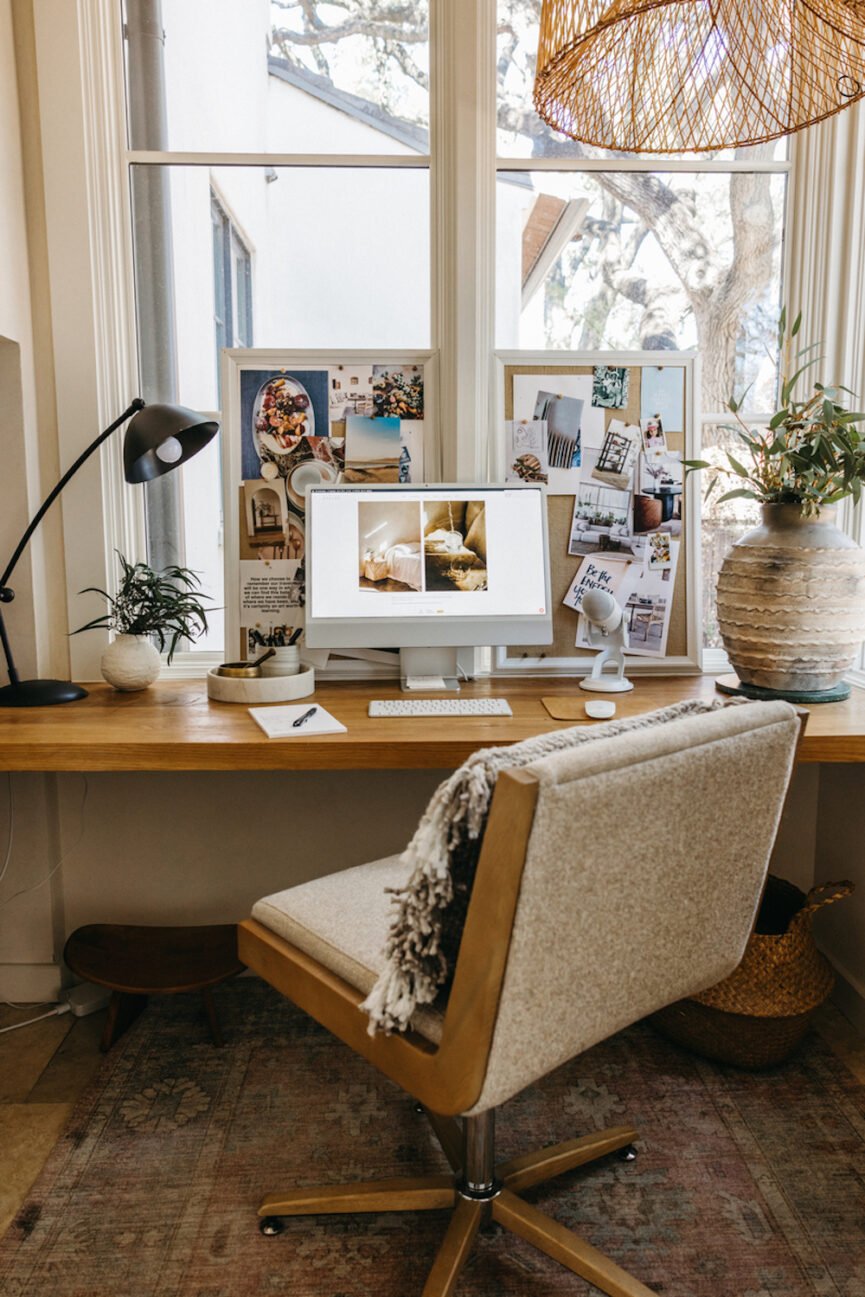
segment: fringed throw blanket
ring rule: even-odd
[[[714,710],[734,700],[686,701],[649,714],[586,728],[580,726],[541,735],[515,745],[481,750],[473,755],[437,789],[411,841],[400,859],[413,868],[408,884],[393,895],[396,910],[385,949],[387,965],[361,1007],[370,1017],[369,1032],[406,1030],[417,1007],[432,1003],[451,980],[489,807],[497,776],[503,769],[526,766],[545,756],[580,743],[619,734]]]

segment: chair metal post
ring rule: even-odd
[[[465,1167],[463,1180],[457,1187],[462,1196],[476,1200],[489,1200],[497,1194],[501,1187],[495,1177],[495,1109],[490,1109],[482,1114],[464,1118]]]

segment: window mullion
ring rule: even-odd
[[[488,474],[489,434],[494,419],[495,220],[496,0],[481,0],[468,6],[464,0],[431,0],[431,136],[433,141],[431,170],[432,238],[432,338],[441,355],[440,412],[442,477],[449,481],[483,480]]]

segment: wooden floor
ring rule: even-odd
[[[70,1014],[52,1018],[0,1036],[0,1235],[7,1228],[21,1206],[53,1146],[65,1126],[76,1100],[104,1059],[98,1048],[107,1010],[103,1010],[80,1020]],[[48,1010],[34,1006],[15,1009],[0,1005],[0,1027],[28,1019]]]
[[[98,1046],[105,1019],[105,1010],[79,1020],[71,1015],[54,1018],[0,1036],[0,1235],[7,1228],[19,1209],[67,1121],[76,1100],[102,1062]],[[817,1028],[824,1041],[865,1085],[865,1041],[837,1010],[828,1005],[818,1015]],[[21,1021],[45,1011],[31,1006],[21,1009],[0,1006],[0,1027]]]

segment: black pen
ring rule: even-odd
[[[317,707],[313,706],[292,722],[292,727],[300,727],[317,712]]]

